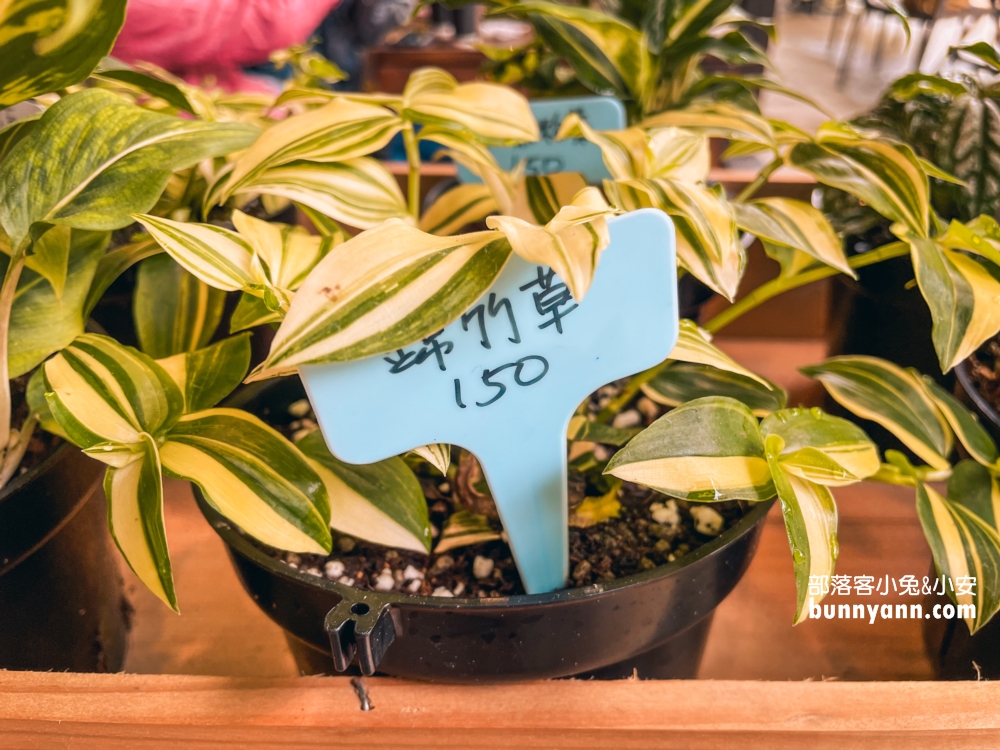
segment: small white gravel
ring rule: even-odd
[[[456,597],[460,596],[464,593],[465,589],[465,585],[463,582],[459,582],[455,587],[452,593]]]
[[[660,413],[660,407],[651,399],[644,396],[639,399],[636,404],[637,409],[641,412],[646,419],[651,421],[657,419]]]
[[[298,554],[292,553],[287,553],[285,559],[286,563],[293,567],[297,568],[301,563],[301,558]]]
[[[431,595],[435,597],[453,598],[454,596],[451,590],[443,586],[439,586],[433,590]]]
[[[354,586],[355,580],[348,576],[343,576],[337,581],[344,585],[350,586]]]
[[[657,523],[668,527],[675,528],[680,525],[681,519],[678,506],[675,500],[671,499],[665,503],[654,503],[650,505],[650,509],[653,520]]]
[[[393,589],[395,585],[395,579],[390,570],[386,569],[377,577],[375,584],[375,589],[379,591],[389,591]]]
[[[301,399],[289,405],[287,410],[290,415],[295,418],[300,419],[306,416],[310,412],[311,408],[309,401],[306,399]]]
[[[404,580],[423,580],[425,576],[423,572],[411,564],[410,563],[403,572],[403,576]]]
[[[345,567],[344,563],[338,560],[334,560],[326,563],[324,567],[324,572],[327,577],[332,580],[336,580],[343,576],[345,571]]]
[[[292,442],[297,442],[301,440],[314,431],[315,428],[308,427],[310,428],[303,428],[295,431],[292,435]]]
[[[642,416],[638,410],[631,409],[617,414],[612,422],[612,426],[616,428],[628,428],[638,426],[642,424]]]
[[[321,577],[324,575],[317,567],[309,567],[305,572],[310,575]]]
[[[441,555],[435,562],[431,571],[433,573],[443,572],[449,570],[454,566],[455,562],[454,558],[449,555]]]
[[[596,444],[593,450],[593,454],[596,460],[601,462],[609,460],[612,454],[608,448],[600,444]]]
[[[441,493],[448,494],[451,490],[450,483],[446,482],[442,482],[442,483],[438,485],[438,489]]]
[[[695,522],[695,529],[700,533],[709,536],[717,536],[721,533],[724,523],[723,517],[713,508],[706,506],[692,505],[690,512]]]
[[[407,587],[407,591],[411,593],[415,593],[419,591],[423,581],[415,579],[416,580],[411,581]]]
[[[484,579],[489,577],[493,572],[495,565],[494,560],[484,556],[478,555],[474,558],[473,565],[473,574],[478,579]]]

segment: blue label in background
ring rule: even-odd
[[[391,353],[349,362],[302,366],[299,371],[328,446],[335,456],[350,463],[371,463],[431,443],[454,444],[469,450],[480,460],[527,592],[542,593],[563,587],[568,573],[567,487],[567,431],[570,418],[581,401],[600,386],[654,366],[666,358],[674,346],[679,330],[673,224],[666,213],[645,209],[609,219],[610,243],[603,253],[592,284],[584,299],[578,304],[552,270],[513,256],[491,288],[465,314],[438,333]]]
[[[564,118],[574,112],[596,130],[620,130],[626,128],[625,109],[621,102],[614,97],[590,96],[530,101],[530,106],[539,124],[541,141],[510,147],[495,147],[490,149],[502,169],[510,171],[521,161],[525,161],[526,175],[541,175],[570,171],[582,173],[589,184],[597,184],[610,176],[604,164],[599,147],[582,139],[555,141],[555,137]],[[464,183],[481,181],[477,177],[459,164],[457,179]]]

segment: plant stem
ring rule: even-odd
[[[0,467],[0,488],[1,490],[14,475],[22,460],[37,424],[37,417],[32,414],[25,421],[20,430],[18,440],[11,451],[4,456],[2,467]]]
[[[764,186],[770,177],[782,164],[782,159],[777,157],[763,168],[756,178],[743,189],[734,200],[737,202],[744,202],[748,200],[756,194],[760,188]]]
[[[837,269],[828,266],[824,266],[813,270],[790,277],[779,277],[762,285],[709,321],[704,328],[713,334],[767,300],[784,292],[840,273]],[[669,367],[673,360],[667,359],[659,364],[634,376],[626,385],[618,396],[608,403],[594,419],[599,422],[605,422],[610,419],[634,397],[645,383],[647,383]],[[884,246],[870,252],[848,258],[848,265],[852,268],[857,269],[889,259],[906,255],[909,251],[909,246],[903,242],[896,242]]]
[[[415,221],[419,221],[420,215],[420,173],[421,163],[419,151],[419,146],[412,123],[407,122],[404,127],[402,132],[409,170],[408,175],[408,208]]]
[[[9,447],[11,423],[11,394],[8,374],[9,338],[10,318],[17,285],[24,265],[26,248],[23,244],[18,250],[12,253],[0,290],[0,453],[5,455]]]
[[[828,266],[824,266],[789,277],[779,277],[768,282],[755,289],[742,299],[720,313],[705,324],[704,328],[710,332],[715,333],[764,302],[784,292],[840,273],[837,269]],[[851,257],[847,264],[852,268],[861,268],[885,260],[906,255],[909,251],[909,246],[902,242],[889,244],[869,252]]]

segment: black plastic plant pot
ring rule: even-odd
[[[642,678],[683,678],[696,676],[713,611],[737,584],[754,556],[770,502],[758,504],[722,535],[675,562],[600,585],[500,599],[449,599],[360,590],[292,569],[257,546],[208,505],[196,489],[200,509],[226,544],[240,579],[261,610],[284,629],[303,674],[344,672],[355,663],[363,674],[380,673],[405,678],[454,683],[501,682],[583,675],[605,678],[630,677],[634,671]],[[259,414],[282,414],[302,392],[295,381],[244,391],[231,404]]]
[[[101,487],[102,465],[68,444],[61,445],[36,466],[10,482],[0,493],[0,669],[46,671],[111,672],[121,670],[125,655],[131,610],[117,563],[117,553],[107,530],[105,500]]]
[[[996,441],[1000,443],[1000,415],[994,407],[983,396],[973,381],[969,368],[969,360],[964,360],[955,369],[958,384],[957,393],[960,399],[978,415],[980,422]]]

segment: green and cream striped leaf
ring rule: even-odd
[[[314,430],[296,444],[323,481],[330,503],[330,525],[339,532],[380,545],[423,553],[430,552],[432,539],[427,504],[419,482],[404,460],[394,457],[371,464],[355,465],[344,463],[331,454],[319,430]]]
[[[596,131],[581,117],[575,113],[571,113],[563,120],[555,139],[560,140],[575,138],[582,138],[598,146],[601,150],[604,163],[614,180],[641,179],[651,176],[652,155],[649,146],[649,137],[645,131],[637,127],[619,131]]]
[[[221,320],[225,303],[225,293],[210,286],[191,274],[166,254],[159,254],[141,261],[137,267],[135,291],[133,298],[133,316],[141,350],[152,358],[157,359],[195,350],[206,345],[216,331]]]
[[[336,221],[308,206],[301,204],[295,204],[297,209],[304,213],[321,237],[330,239],[331,246],[335,246],[346,241],[350,236]]]
[[[419,227],[421,231],[440,236],[445,236],[457,233],[470,224],[480,222],[490,215],[497,212],[498,208],[490,187],[483,183],[465,183],[457,186],[446,192],[431,205],[421,218]]]
[[[582,174],[574,172],[564,172],[545,175],[526,175],[517,185],[511,215],[542,227],[554,219],[562,208],[571,204],[576,196],[588,186]]]
[[[267,129],[237,161],[220,198],[224,201],[238,190],[260,180],[264,173],[274,168],[302,160],[325,163],[349,161],[372,153],[387,145],[394,135],[401,130],[403,123],[398,115],[385,107],[344,99],[335,99],[323,107],[287,118]]]
[[[996,530],[1000,525],[1000,476],[975,460],[966,459],[955,465],[947,483],[947,496],[951,502],[962,505]]]
[[[243,292],[230,319],[230,333],[235,333],[253,328],[262,325],[281,322],[284,314],[279,310],[271,310],[262,298]]]
[[[162,465],[169,475],[190,481],[198,485],[210,505],[253,537],[268,545],[285,550],[323,554],[330,551],[332,543],[329,525],[330,506],[323,482],[302,453],[276,431],[248,413],[233,409],[210,409],[182,417],[169,432],[160,450]]]
[[[878,472],[881,464],[877,447],[858,426],[847,420],[830,415],[817,408],[794,408],[778,411],[762,420],[760,427],[766,441],[768,436],[776,435],[782,439],[783,446],[775,456],[786,471],[811,482],[830,486],[837,486],[855,483]]]
[[[190,413],[214,407],[234,390],[241,382],[249,367],[251,354],[249,333],[227,338],[206,347],[160,359],[158,363],[178,386],[184,398],[184,413]]]
[[[262,262],[269,285],[286,294],[297,289],[302,283],[308,274],[334,245],[333,239],[312,235],[300,227],[261,220],[235,210],[232,216],[233,224],[241,236],[250,246],[258,259]]]
[[[213,288],[225,291],[251,290],[259,288],[266,280],[253,263],[254,251],[250,244],[237,233],[215,225],[174,221],[149,215],[135,215],[135,219],[144,226],[158,244],[179,264],[190,273]]]
[[[10,152],[0,173],[0,219],[15,250],[27,242],[32,225],[42,222],[93,230],[114,230],[130,224],[132,214],[148,211],[157,201],[174,172],[211,157],[224,155],[248,145],[258,133],[256,127],[235,123],[208,123],[158,114],[129,104],[111,92],[90,88],[62,98],[42,115],[36,126]]]
[[[696,277],[715,291],[732,300],[736,293],[745,263],[745,254],[739,241],[735,217],[731,204],[714,190],[703,186],[664,178],[648,180],[635,180],[605,181],[605,190],[612,201],[627,211],[648,206],[659,208],[673,217],[676,231],[676,245],[679,262]]]
[[[453,321],[487,290],[504,267],[511,251],[506,238],[494,232],[483,232],[440,238],[420,231],[397,220],[391,220],[332,249],[313,270],[298,291],[273,340],[268,357],[249,379],[259,379],[292,372],[299,365],[356,359],[395,350],[426,337]]]
[[[514,252],[528,262],[550,267],[565,282],[575,301],[582,301],[592,281],[601,254],[611,240],[606,218],[615,212],[610,208],[597,188],[589,187],[583,190],[544,227],[537,227],[513,216],[495,216],[487,219],[487,226],[501,231],[507,238]]]
[[[833,398],[842,406],[858,416],[876,422],[894,434],[909,449],[934,469],[945,470],[951,468],[947,458],[953,450],[953,434],[947,421],[935,403],[913,375],[890,362],[873,357],[848,355],[831,358],[819,365],[801,368],[803,374],[820,380]]]
[[[451,462],[451,445],[437,443],[423,446],[414,449],[410,452],[422,458],[433,466],[444,476],[446,476]]]
[[[672,127],[680,128],[707,136],[760,144],[771,149],[777,149],[774,130],[769,121],[758,114],[737,106],[721,102],[704,105],[694,104],[680,109],[670,110],[651,116],[642,122],[642,127],[648,130],[659,128]]]
[[[138,237],[134,237],[133,241],[109,251],[102,255],[92,279],[84,308],[85,316],[88,317],[109,287],[125,270],[144,259],[163,252],[158,244],[144,233]]]
[[[771,385],[767,380],[740,365],[711,343],[711,334],[698,326],[694,321],[687,319],[681,319],[679,325],[679,333],[677,342],[667,359],[685,362],[706,365],[751,379],[767,388]]]
[[[104,492],[107,499],[109,529],[115,542],[129,566],[147,588],[174,611],[179,612],[173,582],[165,531],[163,508],[161,463],[156,441],[150,434],[142,433],[139,440],[139,451],[135,453],[135,459],[119,467],[108,467],[104,480]]]
[[[111,49],[125,18],[126,0],[10,0],[0,5],[0,58],[6,62],[0,73],[0,109],[35,96],[67,88],[84,80]]]
[[[959,609],[959,616],[963,615],[971,633],[975,633],[990,620],[1000,606],[1000,537],[995,529],[964,506],[943,497],[929,485],[920,482],[917,487],[917,511],[926,537],[930,546],[938,573],[957,584],[959,578],[975,578],[975,586],[970,593],[959,594],[949,586],[948,594],[959,608],[973,606],[975,612]]]
[[[624,445],[642,430],[638,427],[632,428],[619,428],[579,415],[571,418],[568,430],[568,440],[573,441],[580,441],[605,444],[619,447]]]
[[[760,501],[775,496],[757,420],[746,406],[731,398],[711,396],[689,402],[664,415],[638,435],[611,459],[604,472],[626,481],[637,483],[680,499],[706,502],[732,500]]]
[[[649,177],[669,177],[684,182],[704,182],[708,179],[711,163],[709,140],[705,135],[673,127],[653,129],[649,134],[649,150],[650,154]]]
[[[737,226],[763,240],[797,250],[856,279],[856,272],[849,266],[840,240],[823,213],[804,202],[788,198],[772,197],[755,200],[749,203],[733,203]]]
[[[973,459],[985,466],[1000,471],[1000,454],[992,437],[980,423],[977,416],[962,404],[951,394],[942,388],[929,376],[921,376],[913,369],[910,373],[922,384],[931,400],[935,403],[962,445]]]
[[[837,538],[838,513],[833,496],[826,486],[809,481],[788,471],[778,457],[783,447],[780,436],[770,434],[766,441],[768,462],[779,500],[792,554],[796,585],[796,608],[793,624],[798,624],[808,617],[809,605],[809,581],[812,576],[832,576],[839,548]]]
[[[787,157],[790,164],[811,174],[820,182],[845,191],[855,196],[889,219],[903,223],[918,237],[927,237],[929,227],[929,190],[927,177],[910,147],[885,140],[875,141],[846,136],[841,130],[819,136],[816,142],[795,144],[789,151]]]
[[[521,143],[538,141],[540,137],[537,121],[523,95],[510,87],[485,82],[459,83],[447,72],[438,68],[423,68],[412,73],[404,89],[402,117],[410,122],[425,126],[453,131],[487,145],[509,146]]]
[[[953,220],[944,234],[938,235],[935,239],[939,244],[947,248],[965,250],[988,260],[996,266],[1000,266],[1000,226],[993,217],[982,215],[966,224]]]
[[[140,442],[142,432],[159,437],[174,424],[183,411],[183,396],[171,377],[153,359],[130,347],[123,346],[107,336],[84,334],[44,364],[46,398],[53,416],[71,441],[79,447],[86,448],[102,443],[133,444]]]
[[[538,35],[552,51],[569,62],[579,79],[597,94],[613,94],[625,99],[639,100],[646,89],[654,64],[645,37],[640,31],[612,15],[594,9],[541,0],[504,4],[503,13],[528,18]]]
[[[520,165],[510,172],[501,169],[492,153],[487,147],[460,134],[435,127],[425,127],[420,133],[418,140],[432,141],[445,147],[435,155],[437,159],[446,157],[463,166],[483,181],[489,188],[501,214],[508,215],[512,213],[518,185],[524,167]]]
[[[434,554],[441,554],[448,551],[466,546],[497,540],[501,538],[500,532],[492,526],[486,516],[463,510],[459,510],[448,517],[447,523],[443,529],[434,550]]]
[[[765,379],[766,386],[758,382],[759,376],[752,378],[707,365],[684,362],[674,362],[642,386],[643,393],[655,402],[668,406],[674,407],[702,397],[713,395],[732,398],[746,405],[755,416],[763,417],[786,406],[787,394],[777,385]]]
[[[946,249],[935,241],[909,236],[912,263],[921,293],[930,308],[933,321],[932,339],[942,371],[946,372],[973,353],[982,343],[1000,330],[1000,282],[980,262],[960,252]]]
[[[372,228],[391,218],[410,220],[405,201],[398,183],[391,173],[376,160],[365,156],[340,162],[328,164],[308,162],[295,162],[262,172],[253,183],[248,183],[242,188],[251,193],[281,196],[310,208],[337,221],[359,229]]]

